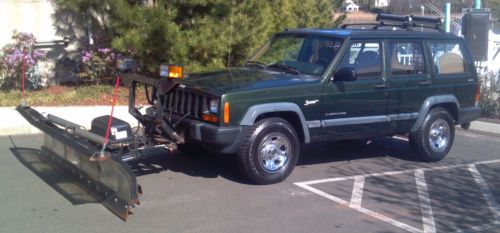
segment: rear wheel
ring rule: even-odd
[[[410,145],[413,153],[422,160],[430,162],[433,162],[441,160],[447,155],[453,143],[455,134],[454,120],[446,109],[438,107],[431,109],[425,118],[421,128],[416,132],[412,132],[410,135]]]
[[[300,144],[297,133],[290,123],[280,118],[268,118],[255,123],[244,141],[238,153],[239,164],[245,176],[251,181],[257,184],[270,184],[282,181],[291,173],[295,166],[299,156]]]

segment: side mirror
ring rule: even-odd
[[[334,73],[334,80],[337,81],[353,81],[357,80],[358,75],[356,69],[352,67],[342,67]]]

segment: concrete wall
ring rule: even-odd
[[[21,32],[26,32],[33,33],[38,41],[44,41],[59,40],[63,38],[56,35],[56,29],[53,22],[54,8],[50,0],[0,0],[0,48],[9,43],[13,42],[11,38],[14,30]],[[67,72],[72,68],[56,63],[68,55],[68,51],[74,47],[66,48],[60,45],[56,45],[42,48],[48,52],[48,59],[38,64],[39,71],[44,85],[66,80],[70,79],[70,72]]]
[[[26,32],[30,32],[34,34],[38,40],[47,40],[62,39],[55,35],[55,30],[52,24],[51,15],[55,12],[49,0],[2,0],[0,3],[0,26],[1,30],[0,37],[0,46],[10,43],[13,30],[16,30]]]

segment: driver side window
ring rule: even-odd
[[[381,46],[379,42],[352,42],[347,50],[344,55],[339,66],[339,69],[343,67],[351,67],[356,69],[358,75],[358,79],[362,79],[379,78],[382,74],[382,65]]]

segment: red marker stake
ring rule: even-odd
[[[113,96],[113,100],[112,105],[110,117],[109,116],[107,127],[103,149],[104,150],[107,144],[109,136],[110,128],[111,126],[114,109],[116,103],[117,97],[117,93],[120,81],[120,77],[118,76],[116,76],[116,82]]]

